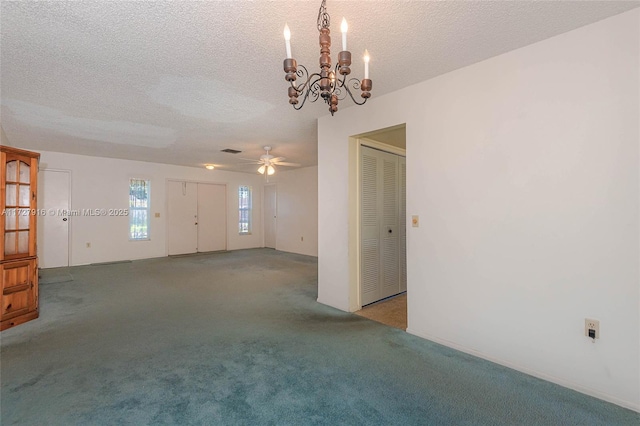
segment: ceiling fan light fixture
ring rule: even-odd
[[[215,168],[215,166],[211,164],[207,164],[206,166],[205,164],[205,168],[208,170],[214,170]]]
[[[258,173],[263,174],[265,173],[265,165],[261,165],[258,170]]]
[[[271,165],[270,164],[267,168],[267,174],[269,175],[273,175],[275,172],[275,168]]]

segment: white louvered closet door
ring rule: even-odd
[[[399,212],[398,205],[399,203],[398,156],[383,152],[379,152],[382,159],[382,177],[383,189],[382,193],[383,199],[382,214],[383,222],[380,230],[381,234],[382,247],[381,258],[382,282],[380,298],[385,298],[399,293],[399,247],[398,220]]]
[[[404,208],[400,205],[404,201],[402,171],[400,164],[404,164],[404,159],[396,155],[363,146],[361,152],[361,254],[360,258],[361,278],[361,304],[365,305],[399,293],[406,289],[406,263],[402,257],[406,256],[405,243],[406,237]],[[404,289],[403,286],[403,269],[404,273]]]
[[[378,166],[378,151],[362,146],[361,153],[361,186],[360,190],[361,202],[361,254],[360,258],[361,300],[362,306],[371,303],[380,299],[380,252],[379,245],[380,229],[379,210],[378,183],[379,179]]]

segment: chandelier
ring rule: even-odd
[[[312,103],[321,98],[326,102],[332,115],[338,110],[338,102],[349,96],[356,105],[363,105],[371,95],[372,82],[369,78],[369,54],[365,49],[364,58],[365,69],[364,77],[361,81],[356,78],[346,79],[351,71],[351,53],[347,49],[347,21],[343,18],[341,27],[342,37],[342,50],[338,55],[338,62],[332,70],[330,51],[331,44],[330,29],[330,17],[326,9],[326,0],[322,0],[317,20],[320,46],[320,71],[310,74],[305,66],[297,64],[296,60],[292,58],[290,41],[291,35],[288,25],[285,24],[284,33],[286,48],[286,58],[283,63],[286,81],[291,82],[288,89],[289,103],[297,110],[301,109],[309,98]],[[363,100],[359,101],[353,95],[352,90],[361,90],[361,96]],[[299,77],[301,82],[295,83]]]

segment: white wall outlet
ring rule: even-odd
[[[599,321],[594,319],[587,319],[589,318],[585,319],[585,336],[590,337],[594,339],[600,339]],[[592,331],[590,335],[590,333],[591,329]]]

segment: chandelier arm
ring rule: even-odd
[[[346,97],[346,93],[344,93],[342,89],[345,88],[345,90],[347,90],[346,83],[346,79],[347,75],[342,75],[342,78],[335,81],[331,91],[331,94],[336,95],[339,101],[344,100]],[[339,66],[340,65],[336,65],[336,70]]]
[[[299,93],[304,92],[306,86],[308,91],[312,84],[320,79],[320,74],[316,73],[310,74],[303,74],[298,70],[299,77],[304,78],[304,83],[300,83],[297,87],[292,81],[291,86]],[[315,76],[316,78],[312,83],[311,81]],[[306,67],[305,70],[306,73]]]
[[[294,103],[293,107],[295,110],[299,110],[302,108],[309,97],[309,93],[311,93],[307,90],[303,98],[302,102],[296,105]],[[311,102],[316,102],[314,101],[318,98],[316,96],[316,99],[312,99]]]
[[[312,93],[313,97],[312,102],[315,102],[321,95],[322,91],[320,87],[320,82],[322,78],[320,74],[315,73],[311,76],[316,78],[313,81],[309,83],[309,87],[308,90]]]
[[[300,110],[304,105],[308,98],[312,102],[316,102],[320,95],[319,88],[313,86],[316,86],[320,78],[319,74],[315,73],[310,75],[306,82],[305,81],[304,86],[308,86],[306,90],[303,98],[301,102],[297,105],[294,104],[293,107],[296,110]],[[317,77],[316,79],[312,81],[312,77]]]
[[[337,98],[340,102],[341,101],[345,99],[348,92],[348,88],[342,84],[338,85],[334,91],[334,94]]]
[[[302,93],[306,84],[309,80],[311,76],[308,71],[306,67],[303,65],[298,65],[298,68],[296,72],[297,77],[304,80],[304,84],[301,83],[299,86],[296,86],[294,81],[291,81],[291,87],[293,87],[298,93]]]
[[[349,88],[349,84],[351,84],[352,84],[353,88],[357,90],[358,89],[360,88],[360,82],[357,78],[353,78],[349,80],[349,83],[344,85],[344,87],[346,91],[349,95],[354,103],[358,105],[362,105],[366,103],[367,99],[368,98],[365,98],[360,102],[356,100],[351,91]]]
[[[318,80],[317,80],[310,84],[308,91],[312,96],[312,102],[315,102],[321,95],[321,91],[319,87]]]
[[[318,73],[309,74],[307,68],[303,65],[298,65],[299,68],[296,72],[297,77],[305,81],[297,86],[295,84],[292,80],[291,87],[293,87],[297,92],[301,94],[309,84],[313,77],[317,77],[320,78],[320,74]]]
[[[342,81],[340,81],[340,77],[337,78],[335,77],[340,75],[338,73],[339,63],[336,63],[333,72],[334,80],[332,84],[332,88],[331,92],[332,94],[336,94],[340,92],[340,87],[344,84],[344,80],[347,76],[342,76]]]

